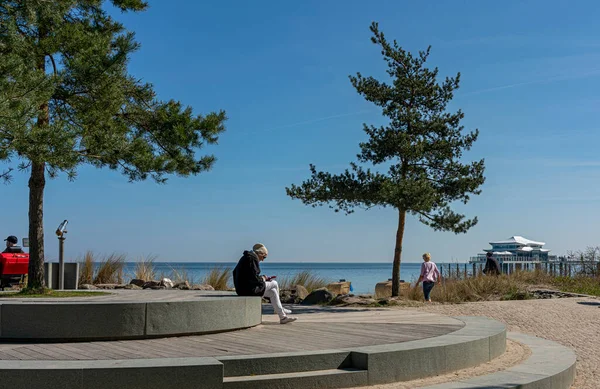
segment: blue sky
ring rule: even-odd
[[[598,118],[600,79],[600,3],[582,0],[568,5],[559,1],[451,2],[349,1],[253,2],[231,1],[150,1],[150,10],[136,15],[114,13],[135,34],[142,47],[131,59],[130,73],[154,84],[160,99],[176,98],[200,113],[221,109],[228,113],[227,129],[218,145],[202,151],[216,154],[218,161],[211,172],[186,179],[173,178],[164,187],[151,182],[130,184],[116,172],[84,167],[73,184],[64,177],[48,181],[45,201],[46,259],[55,260],[58,250],[53,230],[65,218],[70,221],[66,247],[67,258],[75,259],[89,249],[99,253],[126,252],[131,260],[153,253],[162,261],[233,261],[257,240],[268,245],[271,261],[392,261],[397,215],[392,209],[377,209],[345,216],[324,208],[309,208],[287,197],[284,188],[309,177],[308,163],[333,172],[342,171],[358,152],[358,143],[365,139],[361,123],[382,124],[385,118],[354,91],[347,76],[358,72],[384,78],[385,65],[376,46],[370,42],[369,23],[377,20],[387,37],[413,52],[432,45],[431,66],[438,66],[443,77],[461,71],[463,81],[450,107],[464,109],[466,129],[480,129],[480,138],[468,156],[486,159],[486,180],[482,194],[460,209],[481,222],[465,235],[433,231],[409,217],[404,240],[403,261],[420,261],[421,252],[430,251],[435,261],[465,260],[488,246],[487,242],[519,235],[544,242],[556,254],[600,244],[595,228],[600,208],[600,171]],[[18,173],[12,183],[1,188],[4,202],[2,234],[27,235],[27,174]]]

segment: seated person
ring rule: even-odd
[[[258,243],[253,246],[253,251],[244,251],[242,257],[236,266],[233,271],[233,279],[237,295],[243,296],[259,296],[268,297],[275,311],[278,315],[280,319],[280,324],[286,324],[294,321],[297,319],[287,316],[292,311],[283,308],[280,300],[278,283],[271,277],[261,276],[259,262],[267,258],[268,250],[264,245]]]
[[[5,239],[6,243],[6,249],[1,253],[24,253],[24,251],[17,245],[18,243],[18,238],[15,236],[9,236]]]

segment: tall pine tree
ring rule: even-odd
[[[416,216],[420,221],[436,230],[464,233],[477,223],[477,218],[469,219],[451,209],[453,203],[459,201],[466,204],[472,195],[480,194],[480,187],[484,182],[484,160],[466,163],[462,159],[464,150],[469,150],[478,137],[478,130],[464,134],[460,122],[464,116],[463,111],[447,112],[447,106],[459,84],[460,75],[438,82],[438,68],[431,70],[425,66],[430,49],[415,56],[401,48],[395,40],[390,44],[375,22],[370,27],[373,34],[372,42],[380,47],[391,79],[391,84],[358,74],[350,77],[350,81],[360,95],[382,109],[383,115],[389,118],[389,124],[379,127],[364,124],[364,129],[369,139],[360,145],[359,163],[352,163],[344,173],[336,175],[326,172],[317,171],[315,165],[310,164],[311,178],[298,185],[292,185],[286,189],[288,195],[308,205],[317,206],[328,204],[337,212],[343,211],[349,214],[358,206],[369,208],[377,206],[394,208],[398,215],[398,223],[393,260],[392,295],[397,297],[399,293],[400,268],[406,213]],[[386,174],[359,165],[368,163],[373,165],[390,164]]]
[[[120,171],[133,181],[151,178],[160,183],[166,182],[166,175],[173,174],[183,176],[194,175],[211,168],[215,160],[212,155],[196,156],[196,152],[206,144],[215,144],[224,128],[225,112],[194,115],[190,107],[185,107],[178,101],[161,101],[157,99],[152,87],[128,74],[127,65],[130,55],[139,48],[132,34],[106,13],[105,6],[110,4],[124,12],[128,11],[139,12],[147,8],[147,2],[140,0],[61,0],[52,1],[30,0],[3,0],[0,4],[0,160],[9,164],[18,162],[20,168],[29,171],[29,233],[30,245],[29,288],[44,287],[43,263],[44,259],[43,203],[46,178],[65,172],[70,180],[75,178],[77,167],[86,164]],[[11,165],[0,173],[6,179],[10,179]]]

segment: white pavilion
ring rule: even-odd
[[[514,236],[506,240],[490,242],[491,249],[483,249],[484,253],[478,254],[477,257],[471,257],[469,262],[481,262],[486,260],[486,254],[491,251],[495,258],[500,262],[536,262],[557,261],[557,256],[553,255],[549,255],[550,249],[543,249],[544,242],[533,241],[520,236]]]

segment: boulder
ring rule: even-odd
[[[135,285],[142,288],[146,281],[141,279],[132,279],[130,282],[130,284]]]
[[[325,288],[321,288],[315,290],[308,295],[302,302],[303,305],[311,305],[326,304],[333,300],[334,296],[330,291]]]
[[[301,285],[295,285],[293,288],[280,290],[280,299],[282,303],[287,304],[298,304],[302,302],[309,294],[305,287]]]
[[[120,284],[96,284],[95,286],[99,289],[118,289],[116,288],[120,286]]]
[[[392,281],[388,279],[388,281],[377,283],[375,289],[375,296],[378,298],[391,297],[392,293]],[[406,290],[406,291],[410,289],[410,283],[405,282],[402,280],[400,280],[400,293]]]
[[[368,295],[365,295],[369,297],[366,297],[356,296],[352,294],[347,294],[345,295],[337,295],[330,303],[331,305],[348,306],[358,306],[369,305],[373,304],[377,301]]]
[[[184,281],[182,282],[176,283],[173,287],[173,288],[183,290],[189,290],[191,289],[190,285],[188,281]]]
[[[350,293],[350,291],[351,283],[346,281],[339,281],[341,282],[337,282],[331,283],[327,285],[327,289],[331,292],[336,295],[346,295]]]
[[[134,284],[128,284],[123,287],[123,289],[136,290],[140,290],[143,288],[139,286]]]
[[[146,281],[142,286],[143,289],[146,289],[158,286],[161,286],[159,281]]]
[[[94,285],[90,284],[81,284],[80,286],[79,284],[79,289],[88,290],[95,290],[100,289]]]
[[[162,278],[160,282],[160,286],[164,286],[166,288],[173,288],[174,284],[173,281],[168,278]]]
[[[309,295],[309,293],[306,288],[302,285],[296,285],[293,289],[298,299],[303,300]]]
[[[283,289],[285,290],[280,290],[280,301],[284,304],[296,304],[296,298],[295,293],[291,292],[293,291],[289,289]],[[265,298],[262,299],[265,300]]]
[[[155,290],[161,290],[168,289],[164,286],[159,285],[157,286],[151,286],[150,289]]]
[[[210,291],[214,291],[215,289],[211,285],[205,284],[194,284],[192,287],[193,290],[199,290]]]

